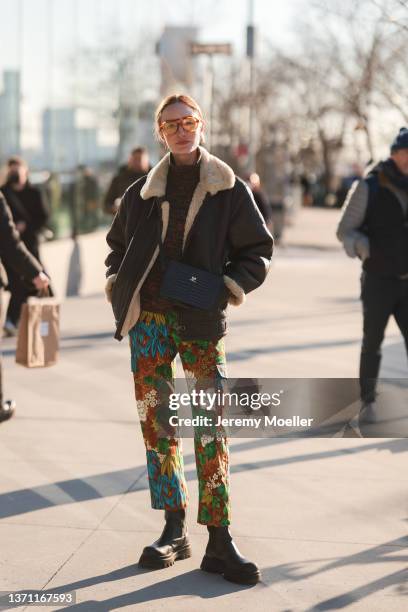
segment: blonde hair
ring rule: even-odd
[[[155,114],[155,127],[154,129],[156,137],[160,142],[163,142],[163,138],[161,135],[160,130],[161,116],[165,108],[166,108],[176,103],[182,103],[188,106],[195,111],[196,111],[202,122],[204,123],[204,117],[201,109],[198,103],[190,96],[186,94],[173,94],[164,98],[159,104],[156,109]],[[201,133],[200,140],[200,144],[205,143],[204,135],[205,134]]]

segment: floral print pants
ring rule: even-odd
[[[210,387],[216,390],[225,376],[226,361],[223,339],[217,341],[191,340],[185,341],[180,338],[176,312],[158,313],[142,311],[137,323],[130,331],[131,363],[134,379],[136,402],[146,449],[148,476],[152,507],[156,509],[177,510],[188,506],[188,493],[184,473],[181,440],[169,424],[169,394],[174,393],[175,356],[179,353],[189,390]],[[197,426],[194,430],[195,455],[199,489],[198,523],[215,526],[225,526],[230,524],[229,475],[229,458],[227,440],[224,430],[212,428],[209,435],[207,428],[204,432]]]

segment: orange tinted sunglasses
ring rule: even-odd
[[[194,133],[198,128],[200,121],[197,117],[191,116],[185,116],[179,119],[163,121],[159,126],[163,133],[167,135],[172,135],[176,134],[181,124],[185,132]]]

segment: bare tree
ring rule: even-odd
[[[407,86],[407,75],[405,61],[406,35],[391,17],[391,11],[397,7],[405,7],[405,15],[408,16],[406,0],[362,0],[358,3],[342,0],[342,2],[316,3],[325,18],[325,29],[330,32],[329,43],[327,47],[328,53],[332,47],[333,66],[339,77],[339,83],[346,110],[356,121],[356,128],[363,130],[366,136],[367,149],[371,157],[375,156],[372,119],[373,111],[389,111],[390,107],[398,111],[405,120],[407,116],[408,108],[405,104],[405,100],[401,94]],[[398,14],[401,21],[401,13],[394,13],[394,17]]]
[[[231,136],[232,143],[240,133],[240,108],[251,104],[256,110],[258,125],[258,145],[261,150],[277,140],[283,141],[294,159],[301,157],[304,151],[313,151],[313,158],[320,160],[325,187],[328,191],[332,185],[337,160],[344,147],[346,135],[364,133],[365,139],[366,159],[376,157],[375,139],[378,116],[386,116],[392,107],[405,120],[408,116],[408,105],[403,94],[407,85],[407,74],[405,64],[405,37],[403,29],[388,19],[383,9],[397,3],[406,10],[408,0],[387,0],[378,7],[375,0],[362,0],[358,3],[348,0],[318,1],[312,2],[312,9],[296,25],[296,43],[289,52],[270,46],[269,55],[258,68],[256,94],[251,98],[243,86],[242,74],[238,67],[225,90],[220,110]]]
[[[159,71],[155,54],[155,40],[152,33],[147,32],[130,46],[122,42],[118,33],[110,32],[98,46],[83,48],[74,61],[79,63],[75,74],[81,75],[77,84],[77,104],[79,108],[90,110],[98,120],[99,126],[116,130],[119,137],[116,154],[116,163],[120,163],[123,159],[128,143],[130,122],[138,118],[140,106],[148,98],[155,100],[159,86]],[[110,43],[107,40],[116,42]]]

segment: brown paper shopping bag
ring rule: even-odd
[[[55,364],[58,358],[59,338],[59,312],[60,306],[57,300],[49,297],[41,298],[32,298],[30,297],[22,307],[19,325],[16,353],[16,363],[30,368],[51,366]]]

